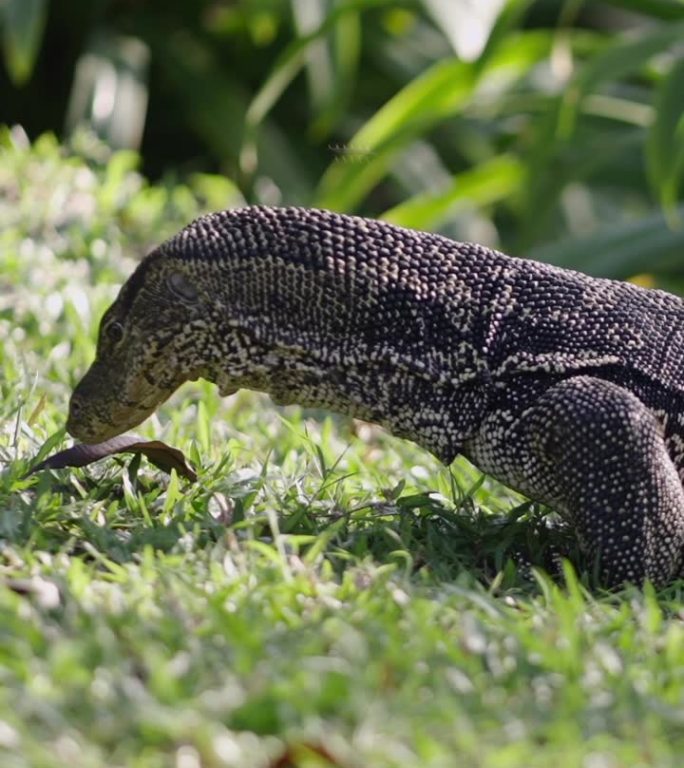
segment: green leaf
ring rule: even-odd
[[[349,210],[385,175],[392,156],[415,136],[440,119],[452,113],[465,103],[473,91],[475,83],[473,66],[454,58],[439,62],[412,81],[374,114],[350,141],[348,149],[358,161],[346,163],[334,162],[322,178],[316,204],[322,207],[339,210]]]
[[[168,44],[168,38],[159,30],[153,29],[149,41],[155,66],[174,92],[177,105],[187,122],[206,147],[216,156],[225,160],[237,158],[243,138],[243,125],[248,96],[242,83],[222,70],[212,52],[202,45],[202,40],[188,32],[178,36],[185,54],[179,57],[176,50]],[[212,110],[206,110],[207,96],[212,93]]]
[[[225,176],[215,174],[195,173],[189,177],[191,190],[202,200],[208,210],[219,210],[238,205],[244,205],[244,200],[237,185]]]
[[[241,154],[241,167],[250,174],[256,166],[256,131],[287,88],[305,65],[309,48],[336,26],[345,14],[355,13],[374,7],[389,5],[389,0],[349,0],[337,6],[327,14],[323,22],[313,31],[296,39],[287,46],[272,69],[271,73],[251,101],[248,107],[245,119],[245,138]]]
[[[326,99],[319,110],[311,129],[311,135],[316,139],[328,135],[335,126],[346,113],[355,84],[358,70],[361,51],[361,14],[350,12],[341,17],[333,28],[333,82]]]
[[[479,60],[480,65],[485,64],[496,52],[502,44],[508,35],[515,35],[514,29],[520,25],[522,17],[534,0],[506,0],[491,30],[484,50]]]
[[[34,458],[35,462],[40,462],[52,452],[54,448],[64,440],[66,433],[66,428],[61,428],[49,436],[43,444]]]
[[[667,76],[662,81],[656,95],[656,116],[648,134],[647,147],[647,169],[653,190],[658,195],[667,215],[671,213],[677,201],[678,186],[684,166],[684,56],[680,56],[675,62]]]
[[[684,19],[684,4],[679,0],[605,0],[608,4],[659,19],[665,20]]]
[[[525,176],[523,167],[520,161],[511,155],[505,155],[491,160],[453,177],[452,182],[446,190],[436,193],[420,193],[382,214],[383,219],[402,226],[420,229],[432,229],[438,226],[443,220],[461,210],[466,210],[487,205],[511,195],[519,186]]]
[[[6,66],[11,79],[16,86],[22,86],[28,81],[32,73],[42,40],[47,14],[47,0],[4,0],[4,4],[0,8],[4,13],[4,52]]]
[[[637,36],[626,36],[609,45],[603,52],[594,56],[587,61],[567,88],[559,114],[557,130],[560,137],[567,138],[572,134],[584,98],[607,81],[614,81],[639,71],[655,56],[664,52],[684,38],[684,21],[668,25],[655,25]]]
[[[579,270],[594,275],[615,278],[625,278],[644,272],[654,272],[663,271],[681,265],[681,253],[684,248],[684,229],[671,229],[662,213],[655,212],[636,221],[624,222],[604,229],[586,238],[564,240],[553,244],[536,248],[524,255],[537,260]],[[684,204],[675,209],[676,216],[684,216]]]
[[[312,113],[318,116],[313,133],[321,137],[329,132],[332,119],[339,109],[344,109],[344,102],[341,98],[339,71],[339,57],[334,55],[340,50],[335,43],[338,32],[343,29],[344,15],[330,31],[311,43],[307,48],[305,63],[310,105]],[[291,0],[292,15],[298,36],[303,37],[317,30],[326,19],[329,3],[325,0]],[[358,40],[351,42],[350,51],[358,50]],[[351,14],[357,19],[358,14]]]
[[[356,134],[349,143],[348,150],[359,161],[350,163],[335,162],[327,169],[321,181],[315,203],[322,207],[337,210],[351,210],[386,174],[399,152],[418,136],[423,135],[436,124],[453,115],[463,112],[480,91],[487,92],[489,99],[495,93],[506,89],[549,52],[550,38],[546,34],[526,33],[519,35],[511,35],[479,73],[476,63],[466,63],[454,58],[438,62],[413,80],[376,112]]]

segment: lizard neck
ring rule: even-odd
[[[358,303],[350,303],[326,273],[317,273],[313,282],[305,273],[294,275],[286,268],[272,273],[271,290],[260,289],[259,301],[247,275],[240,280],[241,296],[234,293],[216,303],[209,327],[216,329],[211,347],[215,350],[206,377],[218,385],[222,394],[229,394],[241,388],[267,392],[278,405],[294,404],[326,409],[382,425],[394,435],[415,441],[448,465],[461,447],[453,439],[460,434],[452,420],[459,407],[457,385],[443,355],[431,345],[429,324],[408,292],[403,299],[411,305],[390,316],[381,301],[361,301],[356,287]],[[464,366],[461,375],[464,382],[477,378]],[[236,285],[234,277],[222,284]]]
[[[403,347],[383,348],[371,347],[361,341],[318,334],[307,328],[281,328],[275,333],[243,327],[237,332],[245,342],[241,365],[231,361],[222,361],[207,376],[217,384],[222,394],[229,394],[241,388],[267,392],[278,405],[298,404],[302,406],[325,409],[378,424],[397,436],[412,440],[450,464],[459,449],[451,441],[450,415],[452,411],[453,388],[415,369]]]
[[[471,392],[489,374],[482,346],[487,321],[478,322],[488,286],[481,272],[498,268],[494,253],[474,246],[457,245],[437,236],[412,232],[384,224],[320,211],[250,209],[197,221],[165,246],[166,257],[176,258],[200,275],[204,303],[200,312],[212,337],[210,349],[195,355],[205,362],[206,377],[216,382],[225,394],[244,387],[268,392],[278,403],[293,403],[326,408],[381,424],[396,435],[413,440],[448,463],[458,451],[463,439],[479,426],[484,398]]]

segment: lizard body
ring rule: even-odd
[[[201,376],[218,384],[223,395],[244,387],[269,392],[276,402],[324,407],[378,423],[431,451],[447,464],[460,453],[501,481],[557,509],[574,523],[587,552],[598,557],[604,582],[669,582],[682,566],[684,550],[684,303],[676,296],[511,257],[478,245],[457,243],[439,235],[408,230],[380,222],[311,209],[250,207],[199,218],[143,260],[102,319],[95,362],[72,395],[67,429],[86,443],[108,439],[142,421],[185,380]]]

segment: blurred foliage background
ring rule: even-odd
[[[476,240],[511,252],[618,278],[645,273],[675,290],[684,274],[684,224],[680,193],[684,162],[684,8],[683,0],[404,0],[0,0],[4,66],[0,75],[0,122],[16,127],[5,143],[5,151],[52,131],[74,152],[82,151],[84,127],[112,148],[139,151],[142,174],[154,180],[224,177],[225,185],[213,188],[212,204],[222,208],[237,201],[310,205],[381,217],[403,225],[438,230],[459,239]]]

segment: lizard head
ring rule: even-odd
[[[185,381],[201,375],[202,343],[204,322],[201,318],[202,296],[193,275],[191,266],[156,251],[143,261],[122,288],[116,300],[105,313],[100,323],[95,360],[75,389],[70,400],[67,429],[70,434],[86,443],[102,442],[128,430],[143,421]]]

